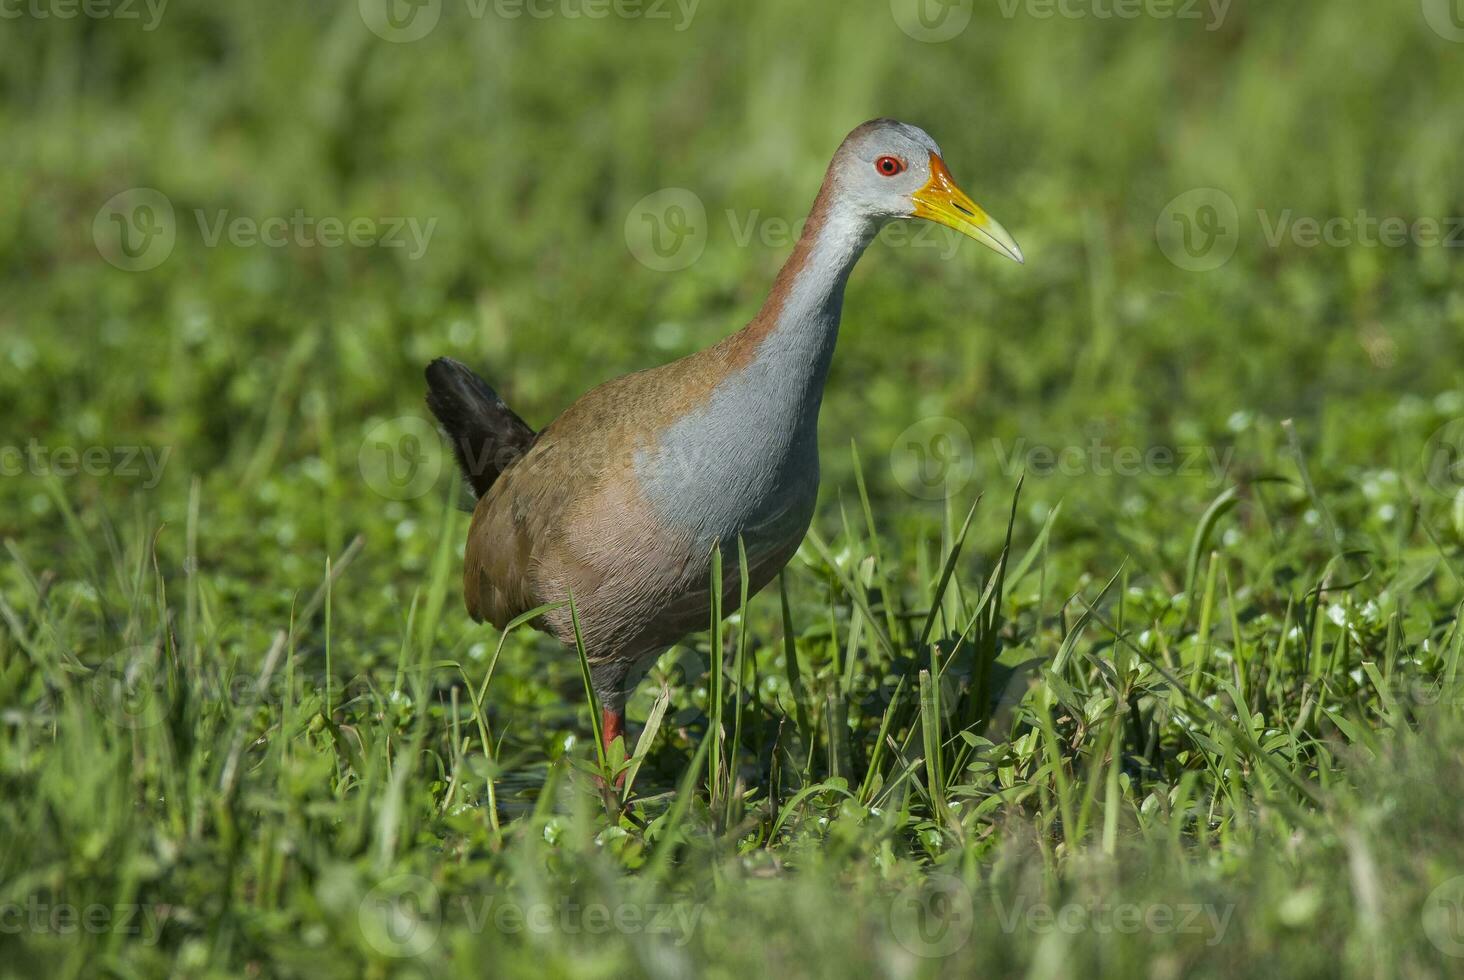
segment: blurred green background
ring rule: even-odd
[[[1120,0],[697,1],[597,6],[586,0],[462,0],[139,4],[101,16],[63,16],[67,0],[24,0],[0,27],[0,540],[0,703],[7,723],[0,865],[10,881],[64,880],[115,901],[113,873],[188,913],[166,945],[184,963],[299,954],[298,969],[356,969],[329,905],[347,867],[361,869],[387,770],[363,771],[321,735],[319,693],[271,709],[139,741],[61,710],[90,703],[66,686],[117,649],[178,629],[195,663],[255,671],[276,630],[287,628],[316,673],[370,688],[346,713],[385,759],[420,719],[400,682],[414,639],[428,658],[464,657],[478,682],[489,637],[460,611],[454,576],[466,518],[423,406],[423,365],[446,354],[476,367],[532,425],[541,426],[592,384],[701,349],[739,327],[758,309],[841,137],[866,118],[894,115],[930,132],[960,183],[1022,243],[1025,267],[945,236],[881,239],[854,272],[822,417],[823,498],[815,524],[848,565],[862,553],[851,441],[901,587],[923,597],[943,523],[985,492],[961,571],[979,585],[999,552],[1013,488],[1026,470],[1013,538],[1025,550],[1060,503],[1037,573],[1013,588],[1003,642],[1050,659],[1069,634],[1063,598],[1127,571],[1135,603],[1199,678],[1212,643],[1185,595],[1192,540],[1218,550],[1238,648],[1246,629],[1257,660],[1296,658],[1290,623],[1343,548],[1370,554],[1366,593],[1335,615],[1372,617],[1325,662],[1352,697],[1353,664],[1399,628],[1432,669],[1458,601],[1464,520],[1464,356],[1463,13],[1443,0],[1114,4]],[[1299,840],[1251,817],[1270,788],[1238,784],[1231,747],[1211,744],[1174,764],[1203,785],[1220,830],[1183,854],[1163,782],[1142,802],[1146,842],[1173,834],[1175,881],[1230,875],[1249,963],[1321,968],[1285,930],[1316,915],[1364,976],[1384,976],[1376,932],[1353,930],[1346,880],[1360,881],[1352,826]],[[824,956],[828,972],[895,961],[856,917],[830,925],[826,909],[849,877],[899,886],[908,854],[983,875],[996,837],[946,847],[931,830],[879,829],[860,811],[828,829],[829,880],[798,879],[776,904],[736,892],[698,954],[767,968],[737,929],[782,930],[775,949]],[[380,846],[373,872],[433,866],[460,885],[592,876],[574,863],[606,840],[586,817],[579,852],[536,823],[516,858],[482,827],[484,804],[449,812],[425,765],[406,795],[418,837]],[[494,681],[491,709],[536,787],[583,728],[575,660],[516,636]],[[1290,765],[1326,783],[1338,730],[1311,713],[1317,658],[1264,681],[1266,732],[1292,732]],[[788,578],[819,695],[839,685],[839,630],[855,617],[833,579],[806,551]],[[1458,870],[1458,853],[1412,868],[1414,838],[1464,840],[1439,802],[1417,805],[1383,856],[1386,914],[1412,925],[1427,883]],[[213,791],[225,724],[259,732],[240,807],[263,827],[243,845]],[[647,199],[700,206],[693,262],[642,261]],[[1383,788],[1332,808],[1349,819],[1372,797],[1403,800],[1453,756],[1437,733],[1405,752],[1403,788],[1377,773],[1339,781]],[[319,244],[319,222],[359,220],[381,233],[411,221],[425,248]],[[317,229],[280,246],[212,237],[220,219],[256,224],[299,214]],[[1436,222],[1455,244],[1371,244],[1388,218]],[[1114,960],[1092,936],[1083,964],[1142,963],[1169,977],[1190,960],[1150,956],[1142,936]],[[1103,461],[1122,448],[1212,454],[1121,473]],[[754,603],[756,656],[780,655],[777,600]],[[1107,722],[1103,669],[1075,660],[1066,676]],[[1239,483],[1243,504],[1212,538],[1194,537],[1210,502]],[[427,727],[443,759],[460,745],[441,682]],[[658,788],[672,785],[695,749],[683,733],[652,766]],[[352,561],[331,595],[333,649],[317,616],[326,559]],[[1046,940],[1026,937],[991,954],[1041,974]],[[96,472],[70,475],[54,453],[100,449]],[[1072,470],[1053,472],[1037,449],[1077,453]],[[926,450],[950,470],[932,484],[917,469]],[[1304,222],[1332,223],[1334,243],[1310,244]],[[1166,746],[1197,722],[1164,715]],[[238,867],[239,912],[216,883]],[[1072,870],[1060,848],[1025,866]],[[1233,947],[1196,953],[1222,974]],[[1394,947],[1434,955],[1414,928]],[[877,711],[849,726],[873,745]],[[704,897],[718,873],[679,879]],[[1020,799],[985,824],[1022,818]],[[1288,418],[1309,468],[1289,454]]]

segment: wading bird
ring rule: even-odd
[[[602,715],[602,736],[607,747],[622,734],[627,691],[662,650],[709,622],[711,550],[721,547],[726,610],[736,610],[740,596],[739,541],[745,550],[749,591],[761,590],[793,556],[812,520],[819,478],[817,420],[850,272],[879,229],[889,220],[915,217],[938,221],[1021,263],[1023,255],[1012,237],[956,186],[934,141],[921,129],[894,120],[874,120],[850,132],[833,157],[799,240],[752,322],[720,343],[665,365],[611,380],[589,391],[540,432],[533,431],[477,374],[450,358],[435,359],[427,369],[428,403],[445,430],[477,500],[466,547],[464,586],[468,613],[499,627],[544,604],[561,603],[534,623],[572,648],[576,636],[567,600],[572,598]]]

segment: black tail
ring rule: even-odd
[[[462,363],[449,358],[437,358],[425,369],[428,386],[427,404],[445,430],[464,475],[476,496],[481,497],[508,466],[532,445],[536,434],[519,416],[510,409],[490,386]]]

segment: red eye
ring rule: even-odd
[[[882,156],[876,161],[875,166],[879,173],[885,176],[893,176],[902,172],[906,169],[906,165],[904,161],[894,156]]]

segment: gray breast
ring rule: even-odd
[[[806,387],[779,370],[776,359],[761,356],[718,386],[707,403],[667,428],[657,444],[637,454],[636,473],[659,521],[688,534],[698,552],[705,554],[718,539],[735,554],[735,541],[741,535],[753,564],[769,552],[780,552],[801,540],[811,518],[818,490],[817,395],[809,399]]]

